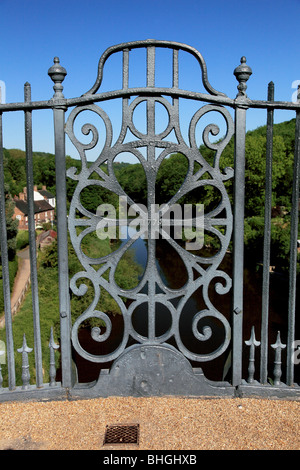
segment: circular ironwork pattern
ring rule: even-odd
[[[180,130],[177,105],[171,103],[164,97],[137,97],[129,104],[123,106],[123,121],[121,131],[116,143],[112,145],[112,126],[108,115],[98,106],[94,104],[75,108],[69,116],[66,127],[66,131],[79,153],[82,164],[80,174],[73,168],[68,169],[68,176],[78,182],[70,204],[69,219],[69,227],[72,244],[83,268],[71,279],[71,289],[75,295],[84,296],[87,290],[86,282],[90,282],[94,290],[94,300],[74,323],[72,330],[72,339],[74,347],[84,358],[94,362],[105,362],[117,358],[125,348],[130,335],[141,344],[161,344],[174,336],[179,350],[189,359],[197,361],[209,361],[223,353],[228,346],[230,339],[230,326],[226,318],[214,306],[209,297],[209,286],[214,278],[223,279],[223,283],[219,282],[215,285],[216,293],[223,294],[231,289],[231,278],[218,268],[226,252],[231,237],[232,225],[232,215],[230,202],[223,182],[234,175],[232,169],[226,169],[222,174],[219,164],[221,154],[233,134],[233,121],[226,108],[216,105],[204,105],[194,115],[189,126],[189,145],[184,141]],[[182,259],[187,272],[187,281],[182,288],[172,289],[165,285],[158,272],[155,261],[155,239],[148,239],[148,258],[143,277],[138,286],[129,290],[122,289],[115,280],[116,268],[125,251],[134,243],[135,238],[131,238],[118,249],[110,254],[100,258],[91,258],[83,252],[81,245],[83,238],[88,234],[96,231],[100,218],[82,205],[80,198],[81,192],[90,185],[98,185],[128,199],[129,204],[134,203],[121,186],[114,172],[113,161],[122,152],[128,152],[134,155],[143,167],[147,179],[148,197],[148,211],[155,200],[155,182],[160,165],[167,156],[173,153],[181,153],[187,158],[189,165],[186,177],[180,189],[166,204],[176,204],[178,200],[196,188],[210,185],[220,193],[221,200],[218,206],[208,213],[204,214],[204,228],[216,236],[220,243],[220,250],[211,257],[200,256],[188,251],[173,238],[167,240]],[[100,356],[93,355],[84,350],[78,341],[78,329],[85,320],[95,318],[104,321],[107,327],[103,335],[100,327],[94,327],[90,334],[95,341],[105,341],[111,333],[111,323],[106,313],[97,311],[97,305],[101,295],[101,289],[107,290],[117,303],[122,313],[124,322],[123,338],[116,350],[108,355]],[[199,320],[210,317],[220,321],[225,332],[223,344],[209,354],[197,354],[188,350],[181,340],[179,324],[182,311],[187,301],[199,287],[202,287],[206,309],[195,313],[191,331],[199,342],[207,341],[212,336],[212,330],[207,326],[200,332],[197,327]],[[89,143],[83,143],[75,136],[74,123],[79,114],[86,110],[94,112],[102,119],[106,133],[104,146],[96,161],[88,165],[85,153],[97,145],[99,138],[98,131],[93,124],[85,124],[81,129],[83,134],[90,137]],[[214,165],[210,165],[202,156],[196,143],[196,126],[203,116],[211,112],[217,112],[222,116],[226,124],[227,130],[225,137],[213,144],[209,139],[210,135],[219,135],[219,128],[213,124],[206,126],[203,133],[203,140],[206,146],[215,151]],[[169,330],[159,337],[155,333],[155,306],[159,301],[170,311],[171,323]],[[144,336],[135,331],[132,321],[132,314],[137,306],[148,303],[148,335]],[[142,102],[146,102],[148,130],[144,133],[138,130],[132,121],[136,107]],[[158,102],[168,113],[168,122],[166,128],[160,133],[155,134],[155,106]],[[103,162],[107,162],[108,175],[100,168]],[[177,141],[166,140],[173,130]],[[133,137],[131,141],[125,141],[129,129]],[[180,298],[176,309],[170,300]],[[102,179],[93,179],[92,175],[95,170]],[[124,297],[131,300],[129,308],[123,301]],[[154,155],[156,147],[162,150],[159,156]],[[140,152],[140,147],[146,148],[146,157]],[[109,278],[105,279],[102,274],[109,270]],[[159,225],[156,229],[163,235],[163,229]],[[84,227],[78,235],[76,227]],[[142,292],[147,282],[148,292]],[[223,234],[216,226],[223,226]],[[205,173],[211,177],[203,179]],[[195,279],[194,270],[199,274]],[[155,291],[159,286],[159,294]]]

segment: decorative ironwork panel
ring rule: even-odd
[[[228,347],[231,336],[230,324],[222,312],[217,310],[210,298],[209,288],[212,283],[220,296],[231,289],[231,278],[219,268],[231,240],[232,226],[231,204],[223,182],[233,177],[232,168],[220,169],[220,158],[225,147],[233,135],[234,127],[230,113],[223,106],[211,103],[200,105],[189,123],[188,142],[183,138],[179,118],[178,77],[178,54],[180,50],[191,53],[199,63],[204,87],[209,94],[198,94],[199,101],[203,97],[209,102],[209,96],[225,96],[212,88],[208,81],[205,63],[201,55],[188,46],[160,41],[146,41],[115,46],[106,51],[100,59],[96,83],[84,97],[90,96],[90,103],[77,106],[70,114],[66,124],[66,132],[78,151],[81,159],[81,169],[79,173],[75,168],[70,168],[66,174],[77,183],[70,206],[68,219],[71,241],[83,268],[71,280],[71,289],[76,296],[84,296],[87,291],[87,284],[91,282],[94,292],[93,301],[76,320],[72,328],[72,338],[74,349],[85,359],[98,363],[116,360],[125,349],[130,336],[141,345],[161,345],[173,337],[180,352],[188,359],[203,362],[212,360],[222,354]],[[141,232],[137,232],[109,255],[94,259],[84,252],[81,245],[85,236],[96,231],[104,215],[93,213],[81,203],[81,194],[85,188],[95,185],[112,192],[127,201],[129,206],[137,203],[124,190],[115,173],[113,164],[118,156],[125,152],[135,157],[144,170],[147,184],[147,205],[139,206],[142,219],[147,221],[146,239],[148,258],[143,276],[138,285],[127,291],[117,284],[115,274],[118,264],[126,250],[130,248]],[[204,231],[218,237],[220,248],[213,256],[205,256],[198,251],[192,250],[172,236],[166,236],[163,219],[165,213],[193,190],[209,186],[220,193],[220,201],[217,207],[206,212],[205,201],[198,201],[204,205]],[[99,326],[91,328],[91,335],[94,341],[105,342],[111,333],[112,325],[109,316],[96,308],[104,288],[115,299],[122,313],[124,325],[123,335],[118,347],[110,354],[94,355],[85,350],[78,339],[78,329],[86,320],[97,319],[105,322],[106,328]],[[123,89],[119,96],[123,95],[121,131],[113,144],[113,127],[109,115],[96,103],[105,99],[97,92],[101,84],[105,61],[112,54],[123,50]],[[182,312],[191,296],[201,288],[205,307],[193,316],[191,332],[199,342],[206,342],[213,333],[208,325],[200,331],[197,326],[200,320],[212,318],[221,323],[224,333],[224,340],[212,351],[206,354],[191,352],[181,339],[179,324]],[[184,181],[175,195],[158,207],[155,188],[158,171],[163,161],[171,155],[180,153],[188,160],[188,170]],[[161,277],[156,265],[155,250],[158,236],[165,238],[183,261],[187,274],[187,280],[181,288],[169,288]],[[155,54],[158,47],[170,48],[173,52],[173,87],[162,89],[155,88]],[[145,47],[147,51],[146,87],[137,90],[128,88],[128,79],[130,68],[130,49]],[[82,134],[90,136],[89,142],[85,143],[76,134],[75,129],[77,117],[85,111],[93,112],[103,122],[106,136],[103,148],[94,162],[88,163],[87,152],[95,148],[99,140],[99,132],[94,124],[87,123],[81,127]],[[221,139],[219,127],[212,123],[206,126],[203,133],[203,141],[206,147],[214,151],[214,163],[209,163],[200,152],[196,137],[196,127],[203,117],[211,113],[220,115],[226,126],[226,134]],[[132,318],[134,312],[141,304],[148,304],[148,335],[143,335],[134,329]],[[170,314],[170,328],[162,335],[157,334],[155,313],[157,304],[163,304]],[[168,118],[165,130],[156,131],[157,110],[160,105],[166,111]],[[145,109],[146,129],[142,130],[135,124],[134,113],[142,103]],[[104,94],[110,100],[116,95],[114,91]],[[220,140],[212,142],[211,135],[220,136]],[[191,223],[195,228],[196,218],[193,214]],[[107,163],[107,173],[103,169],[102,164]],[[118,217],[117,224],[122,224]],[[126,303],[123,298],[131,300]],[[109,276],[102,276],[108,272]]]
[[[0,103],[0,236],[6,340],[4,352],[0,350],[0,400],[48,399],[85,397],[177,395],[182,396],[255,396],[297,399],[300,395],[299,379],[298,328],[296,313],[300,157],[300,87],[294,102],[275,101],[273,82],[269,83],[267,101],[251,100],[246,93],[248,80],[252,73],[244,55],[233,72],[238,82],[238,95],[233,99],[214,89],[209,82],[205,61],[197,50],[184,44],[164,41],[146,40],[109,47],[100,58],[96,81],[90,90],[80,97],[64,98],[62,83],[67,73],[56,56],[48,72],[53,84],[54,96],[44,101],[31,101],[31,84],[25,83],[23,103]],[[59,311],[52,312],[60,317],[60,344],[55,344],[52,328],[50,338],[49,383],[44,383],[42,355],[33,209],[32,136],[31,114],[43,109],[53,111],[55,145]],[[24,111],[29,231],[32,291],[34,345],[28,346],[24,334],[23,343],[13,335],[10,295],[5,179],[2,123],[9,112]],[[267,110],[265,198],[261,318],[256,298],[254,307],[248,300],[244,282],[244,231],[246,175],[246,113],[249,108]],[[274,110],[295,111],[295,133],[292,189],[290,208],[289,272],[286,313],[276,296],[277,309],[271,308],[272,286],[270,268],[272,213]],[[125,154],[136,161],[144,176],[146,199],[137,200],[129,185],[124,185],[114,164]],[[143,274],[138,274],[136,284],[126,288],[117,268],[136,244],[147,253]],[[96,382],[79,383],[72,362],[72,344],[81,358],[96,363],[101,372]],[[171,283],[159,260],[159,254],[166,246],[180,262],[180,270]],[[184,159],[186,172],[172,193],[162,191],[169,184],[166,170],[177,159]],[[211,380],[196,365],[217,359],[226,380],[230,368],[231,382]],[[105,83],[117,77],[108,73],[110,57],[114,60],[122,55],[121,86],[105,90]],[[124,328],[115,332],[115,321],[101,305],[106,291],[116,303],[121,314],[118,319]],[[80,169],[66,167],[65,139],[66,133],[77,150],[81,161]],[[73,247],[82,267],[70,281],[69,276],[68,227]],[[99,241],[104,236],[122,235],[107,254],[93,257]],[[234,169],[222,167],[222,153],[234,134]],[[207,253],[201,247],[204,233],[216,238],[219,247],[217,251]],[[82,300],[80,313],[71,325],[70,292]],[[22,384],[17,384],[14,343],[19,344],[17,352],[22,355]],[[222,263],[232,237],[232,280]],[[195,92],[188,86],[181,86],[181,70],[194,81],[198,69],[199,79]],[[134,61],[136,50],[145,51],[144,76]],[[66,172],[74,189],[67,218],[67,195]],[[218,193],[218,203],[211,207],[206,204],[205,191]],[[90,328],[90,340],[85,347],[81,342],[80,327]],[[86,204],[85,191],[92,188],[97,210]],[[61,367],[56,378],[55,351],[59,346]],[[28,366],[35,361],[36,383],[32,384]],[[113,195],[115,205],[103,204],[103,193]],[[227,191],[232,179],[233,213]],[[96,246],[87,248],[85,241],[91,235]],[[161,86],[163,76],[172,78],[167,87]],[[231,298],[230,312],[225,305],[229,291]],[[121,105],[117,121],[115,111],[115,102]],[[184,101],[193,103],[191,107],[180,107]],[[195,68],[191,74],[190,59],[194,61]],[[162,63],[162,50],[169,56]],[[248,365],[248,380],[242,380]],[[234,111],[234,123],[227,109]],[[93,116],[92,120],[84,118],[87,112]],[[7,357],[7,370],[1,367]],[[200,146],[200,128],[204,129]]]

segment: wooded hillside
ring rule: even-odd
[[[273,247],[271,264],[282,267],[286,265],[289,247],[289,231],[293,173],[293,167],[295,139],[295,118],[293,120],[274,125],[273,152],[273,184],[272,203],[273,209],[272,239]],[[266,125],[248,132],[246,137],[245,238],[246,255],[251,252],[251,259],[257,262],[261,259],[264,222],[266,136]],[[188,170],[188,160],[183,154],[175,154],[170,156],[162,161],[156,176],[156,202],[160,204],[169,200],[178,190],[182,184]],[[147,199],[147,185],[145,173],[141,164],[116,164],[114,168],[117,179],[128,195],[132,197],[135,202],[146,203]],[[8,190],[12,197],[19,194],[26,185],[26,165],[25,152],[17,149],[4,149],[5,180]],[[48,153],[34,152],[33,156],[34,168],[34,183],[39,186],[46,185],[48,190],[55,194],[55,156]],[[118,204],[118,199],[115,194],[97,185],[91,185],[83,190],[81,194],[81,203],[89,210],[95,212],[99,204],[104,203]],[[217,206],[220,200],[220,194],[212,184],[192,191],[184,196],[180,202],[185,203],[194,203],[199,202],[204,204],[206,212]],[[234,166],[234,143],[232,138],[221,156],[220,165],[222,169]],[[200,150],[202,156],[212,165],[215,152],[201,145]],[[68,177],[67,182],[67,196],[69,204],[77,182]],[[81,162],[66,156],[66,168],[75,166],[80,172]],[[224,182],[232,201],[232,179]],[[194,172],[198,170],[195,166]],[[253,257],[253,253],[258,255]]]

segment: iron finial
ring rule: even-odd
[[[274,378],[274,385],[280,385],[280,379],[282,374],[281,365],[282,364],[281,359],[281,355],[282,349],[286,348],[286,345],[281,342],[280,334],[279,330],[278,332],[276,342],[270,346],[275,350],[274,371],[273,370]]]
[[[33,351],[33,349],[28,347],[27,345],[25,333],[24,332],[23,339],[23,343],[21,348],[17,349],[18,352],[22,354],[22,380],[23,382],[22,389],[26,389],[29,388],[30,378],[28,355],[28,354]]]
[[[249,374],[248,379],[248,383],[252,383],[254,382],[255,362],[255,347],[256,347],[260,346],[260,342],[256,340],[254,326],[252,326],[250,339],[247,341],[245,341],[245,345],[250,346],[250,352],[248,370]]]
[[[49,386],[55,386],[56,384],[55,378],[56,378],[55,358],[54,354],[56,349],[60,348],[58,347],[60,346],[55,343],[54,338],[53,331],[53,327],[51,327],[50,336],[49,346],[50,350],[50,359],[49,378]]]
[[[234,74],[239,83],[238,87],[237,87],[239,91],[238,96],[247,96],[246,93],[247,86],[246,83],[252,73],[252,69],[246,64],[246,58],[247,57],[243,56],[240,61],[240,65],[234,69]]]
[[[54,84],[53,88],[55,92],[55,98],[63,98],[62,90],[63,90],[62,82],[67,74],[66,69],[60,65],[60,61],[58,57],[54,57],[54,65],[51,66],[48,71],[48,75],[49,75]]]
[[[270,81],[268,84],[268,97],[267,95],[268,101],[274,101],[274,96],[275,86],[273,81]]]
[[[48,71],[48,74],[54,82],[62,82],[67,74],[66,69],[60,65],[60,61],[58,57],[54,57],[53,61],[54,63],[55,64],[51,66]]]

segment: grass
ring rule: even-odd
[[[12,291],[14,280],[18,270],[18,258],[16,257],[11,261],[9,261],[9,275],[10,287],[10,291]],[[2,266],[1,265],[0,268],[0,312],[4,312],[4,308],[3,289],[2,268]]]
[[[54,328],[54,340],[58,344],[59,336],[59,313],[58,290],[58,276],[57,269],[47,269],[40,267],[38,272],[39,290],[39,309],[42,353],[44,376],[44,383],[49,382],[49,366],[50,354],[49,346],[51,326]],[[17,315],[14,316],[12,324],[14,343],[15,359],[16,381],[17,385],[22,385],[22,354],[16,351],[22,347],[23,335],[25,334],[28,347],[34,348],[34,333],[32,309],[32,299],[31,288],[29,288],[21,308]],[[34,350],[28,356],[29,359],[31,383],[35,383],[35,367]],[[7,377],[8,373],[6,364],[2,365],[3,387],[7,387]],[[5,327],[0,330],[0,339],[6,342],[6,330]],[[59,362],[59,350],[55,353],[57,367]]]
[[[59,292],[58,285],[57,246],[55,241],[45,252],[39,252],[38,261],[38,280],[39,312],[43,368],[44,374],[43,379],[45,384],[49,382],[49,371],[50,351],[49,346],[51,327],[53,327],[55,344],[60,344]],[[22,386],[22,354],[16,351],[22,347],[24,333],[26,337],[27,346],[33,350],[28,356],[29,362],[30,383],[34,384],[36,375],[35,367],[34,346],[34,334],[32,300],[31,288],[29,288],[19,312],[13,317],[12,325],[13,331],[15,358],[16,384]],[[122,257],[116,272],[116,281],[124,288],[132,288],[137,284],[140,268],[129,253]],[[82,248],[92,257],[104,256],[113,251],[116,247],[110,245],[108,240],[100,240],[94,236],[86,239]],[[94,295],[94,291],[91,286],[83,297],[72,296],[71,307],[73,321],[90,305]],[[115,301],[105,289],[101,289],[101,298],[97,308],[106,313],[113,314],[121,313]],[[82,268],[70,243],[69,248],[69,264],[70,278]],[[2,364],[3,388],[8,386],[8,377],[7,364]],[[5,327],[0,330],[0,340],[6,342],[6,332]],[[60,356],[60,349],[55,351],[56,367],[58,367]]]

